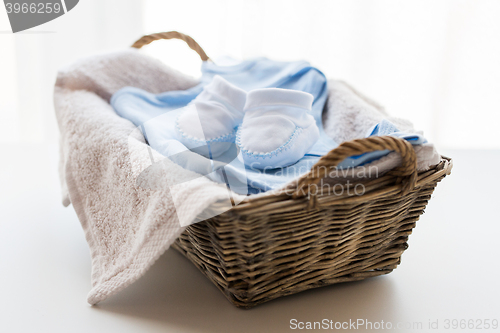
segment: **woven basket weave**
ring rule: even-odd
[[[416,157],[413,147],[406,140],[386,136],[361,139],[345,142],[320,159],[307,174],[301,177],[291,189],[293,196],[286,193],[260,197],[249,197],[230,210],[188,227],[172,246],[183,254],[211,280],[236,307],[249,308],[273,299],[309,289],[341,282],[354,281],[389,273],[400,263],[402,253],[408,247],[407,240],[426,206],[437,183],[452,171],[452,160],[443,156],[439,164],[424,172],[416,172]],[[355,194],[355,184],[343,184],[348,189],[340,195],[327,191],[323,181],[337,164],[347,157],[372,151],[387,150],[398,152],[402,157],[402,165],[379,177],[362,182],[364,195]],[[199,45],[190,37],[177,32],[167,32],[142,37],[132,47],[139,48],[155,40],[176,38],[184,40],[205,61],[209,59]],[[211,209],[210,216],[214,216],[218,208],[216,203]],[[316,186],[314,193],[310,193],[311,186]]]

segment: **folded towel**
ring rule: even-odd
[[[238,203],[245,197],[228,190],[226,186],[212,181],[196,173],[180,167],[176,162],[166,158],[147,145],[142,133],[129,121],[117,115],[109,103],[111,96],[122,87],[129,86],[156,94],[166,91],[186,90],[188,95],[198,82],[134,50],[114,53],[87,58],[61,70],[58,74],[54,95],[55,107],[60,133],[60,172],[64,206],[72,203],[84,230],[92,258],[92,288],[88,296],[88,303],[95,304],[118,292],[139,278],[172,243],[184,229],[183,225],[191,223],[215,201],[227,203],[227,209],[231,209],[231,202]],[[328,111],[325,120],[325,131],[339,143],[346,140],[362,137],[375,125],[388,117],[375,105],[338,81],[330,81],[329,90]],[[195,159],[203,156],[178,148],[179,152],[175,158],[199,165]],[[372,163],[383,164],[388,170],[399,163],[396,155],[390,154]],[[406,123],[388,118],[400,131],[413,133]],[[370,114],[366,121],[354,129],[350,125],[354,118],[366,119],[364,114]],[[429,156],[429,149],[425,152],[424,145],[414,146],[420,163],[422,159],[419,149]],[[241,182],[237,173],[225,181],[230,184]],[[238,158],[230,161],[220,161],[237,169]],[[209,178],[224,177],[210,172],[210,167],[206,167]],[[186,157],[190,153],[197,156]],[[289,182],[296,181],[291,176]],[[274,195],[270,192],[261,195]],[[430,166],[425,164],[418,167]]]
[[[207,207],[216,201],[229,200],[227,188],[182,168],[173,162],[166,160],[146,144],[142,135],[131,122],[116,115],[109,103],[111,95],[124,86],[134,86],[158,93],[162,91],[187,89],[197,84],[194,80],[168,68],[157,61],[141,54],[135,50],[91,57],[61,70],[58,74],[55,90],[55,107],[60,133],[60,171],[63,193],[63,205],[72,203],[82,225],[90,249],[92,260],[92,289],[88,296],[88,303],[95,304],[126,287],[140,277],[183,231],[180,220],[191,221]],[[154,161],[163,160],[161,169]],[[157,166],[145,176],[152,166]]]

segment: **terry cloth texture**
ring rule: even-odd
[[[124,288],[139,278],[171,244],[184,229],[178,220],[192,220],[214,201],[229,199],[226,187],[184,169],[148,148],[142,135],[131,122],[116,115],[108,101],[113,93],[124,86],[133,86],[158,93],[163,91],[187,89],[197,84],[195,80],[185,76],[134,50],[85,59],[61,70],[58,74],[55,90],[55,107],[60,133],[60,171],[64,206],[72,203],[81,223],[91,252],[92,262],[92,289],[88,296],[88,303],[95,304]],[[153,161],[163,161],[159,165]]]
[[[189,223],[193,223],[198,215],[214,202],[221,201],[231,206],[230,201],[240,202],[244,197],[228,191],[225,185],[214,182],[199,174],[185,169],[163,156],[147,145],[141,131],[128,120],[117,115],[109,103],[110,97],[121,88],[130,86],[156,94],[167,91],[188,89],[198,85],[197,81],[169,68],[135,50],[89,57],[59,71],[54,96],[56,114],[60,132],[60,175],[64,206],[72,203],[80,221],[90,248],[92,263],[92,288],[88,296],[88,303],[95,304],[122,290],[140,277],[173,242]],[[344,119],[361,112],[359,103],[366,101],[340,83],[336,86],[334,82],[328,85],[330,97],[343,98],[336,101],[329,101],[328,105],[346,108],[331,115],[325,122],[327,128],[338,126],[328,120]],[[335,138],[339,143],[357,134],[362,137],[385,116],[379,112],[370,122],[366,122],[352,134],[342,134]],[[390,154],[372,163],[399,163]],[[391,120],[401,130],[408,130],[397,123]],[[273,195],[272,191],[261,195]],[[421,159],[416,146],[417,156]]]

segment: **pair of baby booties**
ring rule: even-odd
[[[210,84],[206,85],[201,93],[179,113],[176,123],[177,137],[189,149],[211,159],[221,156],[235,144],[239,149],[238,158],[248,167],[259,169],[286,167],[295,163],[307,153],[319,138],[319,130],[313,117],[309,114],[313,101],[313,96],[305,92],[294,90],[274,88],[257,89],[247,92],[233,85],[219,76],[215,76]]]

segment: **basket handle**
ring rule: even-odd
[[[210,59],[209,58],[199,44],[191,37],[182,33],[175,31],[170,31],[168,32],[164,32],[146,35],[142,37],[131,46],[138,49],[153,42],[153,41],[165,39],[179,39],[185,41],[189,47],[198,53],[202,61],[206,61]]]
[[[318,208],[317,195],[309,192],[311,184],[318,185],[321,180],[326,177],[330,169],[334,168],[342,161],[348,157],[374,151],[388,150],[398,152],[402,157],[402,165],[390,171],[389,173],[399,178],[399,181],[403,180],[403,185],[402,194],[405,195],[415,188],[417,177],[417,158],[413,146],[406,140],[400,138],[389,136],[378,136],[354,140],[343,143],[323,156],[306,175],[302,176],[298,181],[297,188],[293,194],[294,199],[300,198],[309,194],[309,208]],[[303,190],[308,188],[307,192]]]

